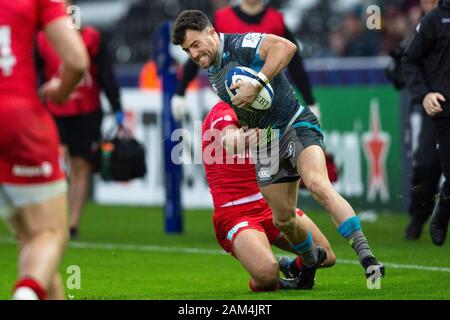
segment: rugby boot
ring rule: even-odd
[[[320,247],[317,247],[317,260],[315,264],[311,266],[309,266],[303,265],[302,271],[301,272],[298,278],[297,287],[300,290],[310,290],[313,288],[315,281],[315,275],[317,270],[320,266],[326,259],[327,257],[327,253],[324,248]]]
[[[297,263],[294,261],[297,259],[293,259],[288,257],[281,257],[279,260],[279,266],[280,270],[287,279],[297,278],[300,273],[300,269],[299,271],[298,268],[293,266],[293,264]]]
[[[385,273],[385,267],[382,263],[378,262],[376,258],[373,256],[366,256],[362,261],[361,263],[365,271],[366,278],[372,277],[371,278],[371,279],[374,283],[378,278],[384,277]]]

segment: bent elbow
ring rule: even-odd
[[[286,48],[285,49],[287,54],[291,59],[294,56],[297,51],[297,45],[290,41],[286,41],[286,45],[285,43]]]

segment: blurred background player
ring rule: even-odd
[[[67,20],[62,2],[57,0],[28,0],[18,1],[0,0],[0,86],[0,213],[7,221],[19,241],[19,278],[14,290],[13,299],[61,299],[65,297],[59,270],[59,266],[67,240],[67,185],[60,164],[59,142],[57,129],[51,116],[39,99],[36,86],[37,78],[33,61],[33,48],[37,31],[42,28],[62,61],[62,69],[59,81],[49,81],[42,86],[41,95],[46,101],[59,104],[63,103],[88,68],[89,62],[85,48],[79,34],[68,27]]]
[[[410,200],[408,208],[410,219],[405,231],[405,239],[410,240],[414,240],[419,239],[422,233],[423,226],[431,215],[435,202],[436,195],[438,192],[440,179],[442,172],[437,149],[437,139],[435,127],[433,121],[426,113],[422,106],[422,102],[412,98],[409,112],[418,114],[420,117],[420,130],[417,143],[417,148],[413,150],[412,163],[412,173],[410,195]],[[390,53],[393,58],[393,63],[389,66],[387,74],[398,90],[405,88],[405,81],[401,67],[401,60],[405,52],[407,46],[413,35],[412,33]],[[422,16],[434,9],[438,4],[439,0],[420,0],[420,5]],[[406,88],[407,96],[411,96]],[[409,134],[408,139],[412,138]]]
[[[90,65],[89,71],[71,95],[68,101],[61,106],[50,102],[46,105],[56,121],[61,140],[63,150],[69,173],[70,235],[71,239],[77,238],[80,220],[88,197],[91,178],[94,170],[95,146],[99,141],[101,136],[102,112],[100,96],[101,89],[105,93],[114,112],[117,124],[121,125],[123,121],[123,115],[119,91],[108,50],[106,45],[102,40],[100,32],[92,26],[84,26],[79,31],[89,53]],[[55,51],[51,46],[45,34],[42,32],[38,34],[37,45],[37,64],[44,81],[59,80],[61,75],[61,62]],[[65,0],[66,6],[72,5],[70,0]]]
[[[302,261],[300,256],[295,259],[283,258],[282,271],[288,275],[296,277],[300,274],[300,279],[291,281],[279,280],[279,265],[270,247],[271,243],[284,250],[295,253],[284,236],[272,223],[272,212],[259,190],[256,180],[255,166],[249,159],[249,153],[244,151],[239,154],[233,154],[236,150],[235,145],[244,144],[238,142],[241,131],[238,119],[233,109],[224,102],[218,102],[205,117],[202,127],[202,146],[206,175],[214,205],[214,214],[213,221],[217,239],[222,248],[238,259],[251,276],[250,287],[253,291],[270,291],[278,289],[311,289],[314,284],[301,277]],[[299,218],[297,222],[305,225],[311,232],[314,243],[320,246],[326,250],[326,257],[322,263],[322,267],[329,267],[335,264],[335,256],[328,241],[318,228],[299,208],[297,212]]]
[[[239,5],[233,6],[228,6],[218,10],[214,14],[214,19],[213,23],[217,32],[228,33],[239,33],[256,32],[274,34],[287,39],[294,43],[297,43],[295,37],[286,26],[282,14],[275,9],[265,5],[263,0],[240,0]],[[302,95],[305,104],[310,106],[313,112],[317,115],[319,114],[319,107],[315,100],[311,87],[309,79],[303,64],[302,58],[297,49],[297,51],[287,67],[288,73],[294,85]],[[176,91],[172,101],[172,110],[174,117],[177,121],[182,121],[186,111],[185,91],[190,82],[196,77],[199,68],[190,58],[183,68],[182,78],[177,84]]]
[[[440,0],[438,6],[426,15],[421,21],[405,53],[403,68],[407,85],[414,99],[421,101],[426,113],[433,121],[436,129],[438,145],[438,152],[445,181],[434,209],[430,225],[430,233],[433,243],[440,246],[444,244],[446,238],[450,216],[450,87],[449,83],[450,75],[450,34],[449,30],[450,22],[450,0]]]

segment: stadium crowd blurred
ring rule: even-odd
[[[322,57],[340,57],[388,55],[390,51],[404,39],[412,33],[420,18],[421,12],[418,0],[313,0],[303,1],[285,0],[269,0],[269,4],[283,12],[287,25],[300,42],[303,58]],[[84,22],[99,27],[105,37],[109,38],[110,48],[117,63],[139,63],[147,60],[152,49],[151,38],[154,30],[165,20],[174,18],[179,11],[187,9],[199,9],[207,13],[211,16],[215,10],[236,2],[232,0],[212,0],[208,1],[198,0],[169,0],[165,1],[135,0],[130,1],[112,0],[97,0],[93,1],[79,0],[75,2],[82,8]],[[380,14],[381,30],[372,33],[366,26],[367,17],[373,14],[365,12],[370,5],[377,5],[381,9]],[[105,18],[103,6],[107,6],[110,14]]]

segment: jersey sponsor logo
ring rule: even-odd
[[[441,21],[441,23],[446,24],[446,23],[450,23],[450,18],[442,18]]]
[[[230,115],[226,115],[223,117],[221,117],[217,119],[212,122],[210,127],[211,129],[214,128],[217,123],[221,121],[225,121],[230,122],[232,121],[232,117]]]
[[[264,35],[265,34],[257,33],[250,33],[246,35],[245,36],[242,43],[242,47],[256,48],[259,42]]]
[[[13,69],[17,62],[16,58],[13,54],[11,46],[12,38],[11,31],[11,27],[6,25],[0,25],[0,69],[1,73],[4,77],[8,77],[12,75]]]
[[[259,168],[257,175],[258,173],[258,178],[261,180],[270,180],[271,177],[270,170],[266,168],[261,168],[260,170]]]
[[[230,230],[227,234],[227,238],[230,242],[232,240],[235,233],[240,229],[249,225],[248,221],[244,221],[237,224],[231,229]]]
[[[295,152],[295,145],[294,141],[290,141],[287,148],[287,154],[288,158],[290,158],[294,156]]]
[[[224,52],[222,56],[222,60],[224,61],[229,58],[230,54],[230,52],[228,51],[226,52]]]
[[[53,171],[53,166],[48,162],[44,162],[39,166],[32,166],[14,165],[12,169],[12,174],[17,177],[37,177],[41,176],[44,177],[48,177],[52,175]]]

